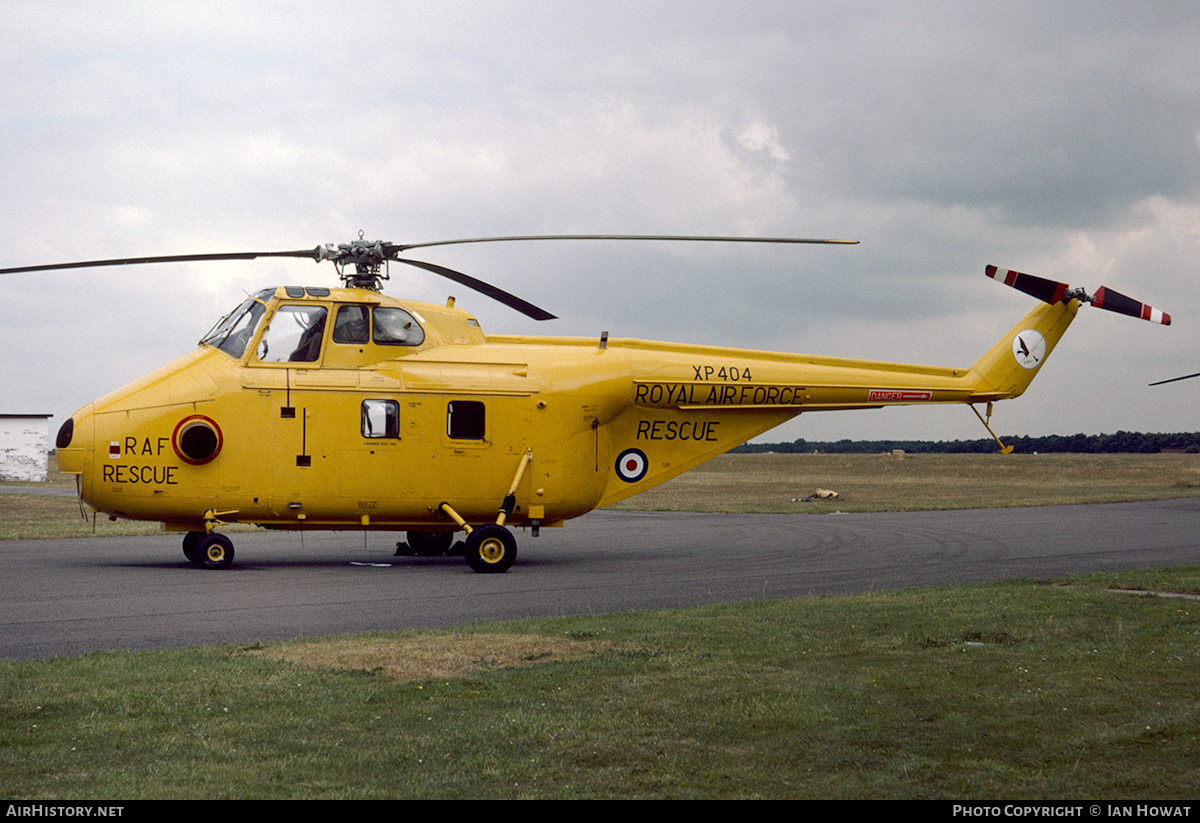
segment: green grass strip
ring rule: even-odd
[[[158,652],[93,653],[73,658],[0,664],[0,797],[23,799],[130,800],[140,798],[710,798],[1195,799],[1200,791],[1200,567],[1072,578],[752,603],[674,611],[553,619],[443,631]]]

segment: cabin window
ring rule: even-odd
[[[448,436],[453,439],[472,439],[483,440],[485,435],[485,408],[483,402],[473,401],[456,400],[448,403]]]
[[[424,331],[411,314],[403,309],[390,307],[376,307],[373,311],[373,326],[372,339],[377,344],[386,345],[419,346],[424,340]]]
[[[397,401],[377,399],[369,399],[362,402],[361,411],[361,426],[362,436],[366,438],[399,438],[399,405]]]
[[[366,344],[369,339],[369,310],[367,306],[351,305],[345,305],[338,308],[333,331],[333,339],[334,343],[355,344]]]
[[[319,359],[322,339],[325,326],[327,310],[323,306],[288,304],[279,307],[262,336],[257,351],[258,360],[265,363],[288,362],[314,362]]]

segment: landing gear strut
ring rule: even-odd
[[[515,539],[504,523],[516,507],[516,493],[526,467],[533,461],[532,449],[527,449],[520,461],[508,493],[500,506],[496,521],[473,528],[446,501],[440,504],[437,509],[449,517],[467,533],[464,556],[469,566],[477,573],[502,573],[507,571],[515,561],[517,548]],[[539,520],[533,520],[534,533],[536,537]]]

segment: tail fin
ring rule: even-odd
[[[972,396],[972,402],[984,402],[1018,397],[1025,391],[1071,323],[1079,310],[1079,301],[1070,301],[1038,305],[1031,311],[983,356],[973,366],[977,388]]]

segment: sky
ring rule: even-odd
[[[969,366],[1033,306],[1033,300],[983,276],[989,263],[1095,290],[1104,285],[1172,314],[1169,328],[1086,307],[1023,398],[996,405],[992,427],[1009,435],[1197,431],[1200,378],[1152,388],[1146,384],[1200,370],[1200,5],[1174,2],[689,2],[276,2],[83,4],[38,0],[7,3],[0,77],[0,233],[5,267],[143,255],[300,249],[365,237],[403,244],[484,236],[571,233],[691,234],[854,238],[857,246],[765,246],[614,242],[503,243],[426,249],[414,256],[489,281],[559,315],[541,324],[417,269],[393,266],[386,293],[439,303],[452,293],[488,332],[627,337],[950,366]],[[337,285],[332,265],[263,259],[0,275],[0,413],[53,414],[51,433],[75,409],[185,353],[246,294],[274,284]],[[955,407],[805,414],[757,440],[966,439],[987,436],[970,409]]]

